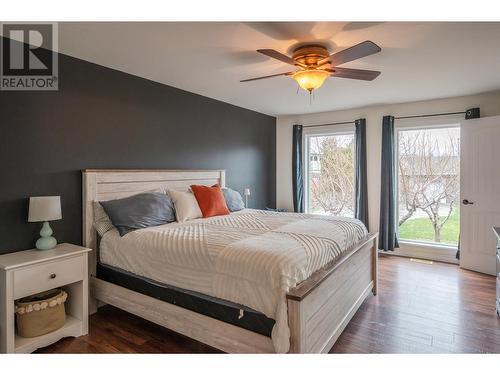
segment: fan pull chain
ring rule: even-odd
[[[309,93],[309,95],[310,103],[308,104],[312,105],[313,96],[314,90],[310,90]]]

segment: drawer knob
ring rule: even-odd
[[[55,279],[56,278],[56,274],[54,273],[50,275],[51,280],[52,279]]]

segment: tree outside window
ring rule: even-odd
[[[354,134],[340,134],[339,135],[317,136],[309,136],[308,172],[309,182],[309,212],[319,214],[346,216],[353,217],[354,211]]]
[[[402,130],[398,131],[399,153],[398,167],[399,175],[399,238],[403,239],[451,244],[456,245],[458,241],[459,225],[460,168],[459,161],[460,128],[448,128],[409,130]]]

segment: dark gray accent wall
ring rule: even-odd
[[[81,243],[82,207],[81,169],[89,168],[226,169],[228,186],[240,191],[247,187],[251,188],[250,206],[257,208],[275,205],[275,151],[276,119],[272,117],[67,56],[59,54],[59,92],[12,92],[0,91],[0,253],[33,248],[41,223],[27,223],[28,197],[40,195],[61,195],[63,219],[51,224],[59,242]]]

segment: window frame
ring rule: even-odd
[[[422,130],[429,129],[429,130],[451,128],[461,128],[461,124],[463,120],[463,116],[453,115],[451,116],[426,117],[406,119],[395,119],[394,125],[396,142],[395,147],[395,159],[396,180],[395,178],[397,195],[396,200],[396,211],[397,215],[396,220],[399,223],[399,150],[400,131]],[[407,239],[400,239],[399,234],[399,224],[397,224],[397,235],[400,245],[413,248],[428,248],[457,251],[458,245],[445,244],[432,242]]]
[[[304,193],[304,213],[310,213],[309,178],[309,141],[310,137],[344,135],[353,135],[355,145],[356,140],[355,127],[354,123],[352,124],[336,125],[316,127],[314,126],[303,126],[303,156],[302,160],[304,168],[303,169]],[[354,166],[356,162],[356,155],[354,151]],[[355,169],[354,167],[353,182],[355,178]]]

